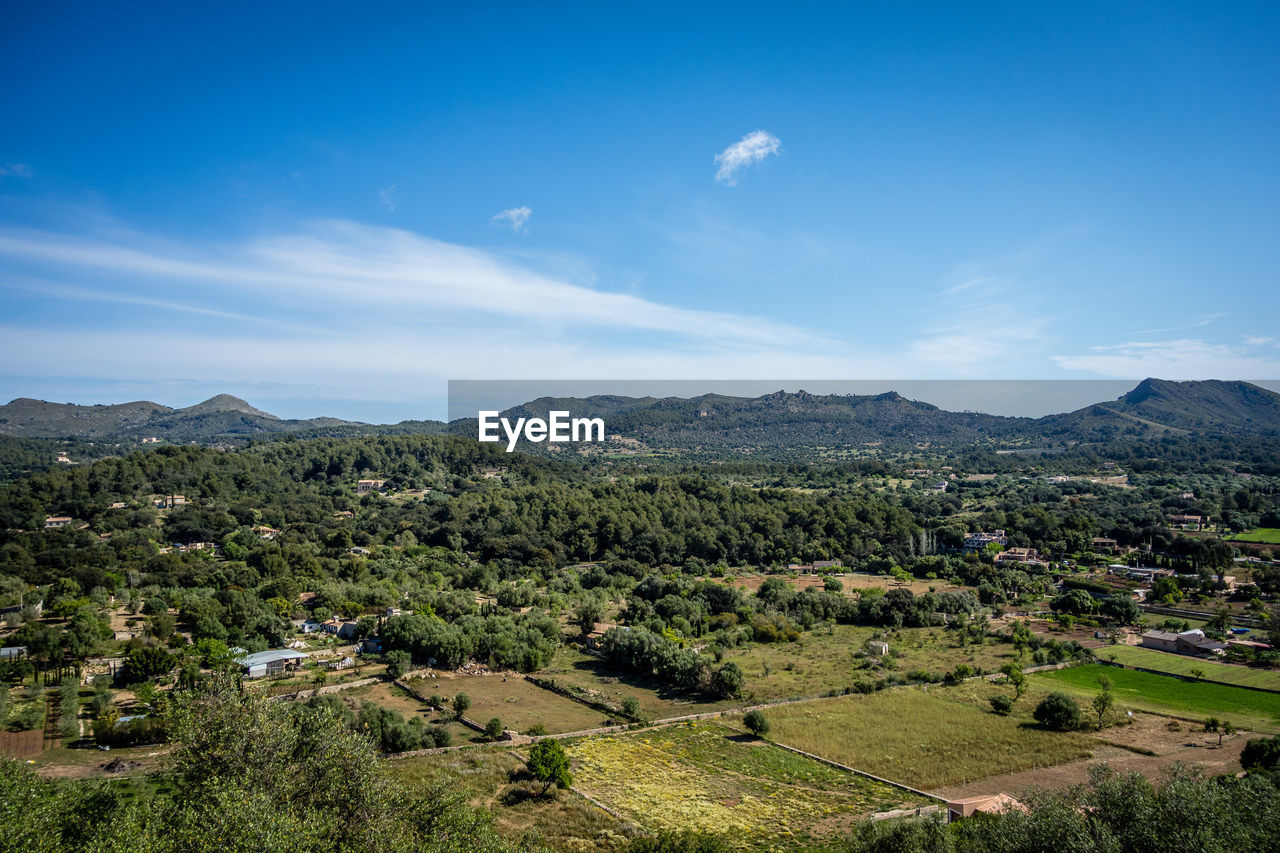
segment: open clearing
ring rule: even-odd
[[[983,682],[970,682],[954,687],[915,687],[890,689],[873,694],[842,697],[769,709],[764,712],[772,724],[771,739],[882,777],[925,790],[1025,769],[1054,765],[1088,756],[1096,744],[1085,734],[1048,732],[1028,723],[1038,697],[1029,693],[1019,700],[1013,715],[1006,717],[991,713],[988,698],[997,693],[1011,694],[1012,689]]]
[[[408,683],[425,696],[437,694],[450,701],[457,693],[466,693],[472,704],[465,716],[483,725],[494,716],[500,719],[504,727],[523,732],[541,723],[549,734],[587,730],[609,724],[606,715],[589,707],[529,683],[525,679],[512,675],[455,676],[443,674],[433,678],[412,679]]]
[[[1100,743],[1092,757],[1045,768],[1005,774],[970,783],[945,787],[931,792],[939,796],[952,799],[1003,792],[1019,797],[1030,788],[1059,789],[1088,782],[1092,768],[1104,763],[1112,770],[1121,773],[1136,772],[1157,781],[1174,763],[1197,769],[1207,775],[1235,774],[1240,771],[1239,755],[1249,736],[1246,732],[1227,738],[1218,746],[1216,734],[1206,733],[1188,724],[1180,724],[1160,716],[1138,713],[1131,724],[1110,727],[1092,735]],[[1156,753],[1152,755],[1134,753],[1134,748]]]
[[[556,652],[550,665],[537,673],[539,677],[553,680],[562,685],[577,687],[595,693],[594,698],[620,705],[625,697],[633,696],[640,702],[640,714],[647,719],[656,720],[742,706],[742,701],[727,700],[716,702],[701,701],[698,697],[692,697],[659,682],[609,667],[599,658],[571,646],[562,646]],[[579,704],[579,707],[594,713],[598,721],[604,716]]]
[[[1223,539],[1234,541],[1251,542],[1266,544],[1280,544],[1280,528],[1256,528],[1242,533],[1223,536]]]
[[[493,812],[497,829],[514,841],[532,830],[553,850],[586,851],[619,851],[625,848],[631,836],[625,825],[577,794],[553,789],[544,796],[539,795],[543,786],[528,777],[523,761],[508,749],[492,747],[448,752],[393,761],[390,766],[393,772],[411,783],[440,784],[465,793],[470,802]]]
[[[737,663],[746,677],[746,694],[742,699],[713,701],[683,693],[661,684],[609,666],[599,658],[568,646],[558,649],[551,664],[537,675],[595,692],[597,698],[620,704],[627,695],[637,697],[643,718],[657,720],[783,699],[818,697],[859,682],[884,677],[886,669],[863,668],[863,660],[854,656],[873,635],[886,633],[880,628],[839,625],[805,633],[799,641],[768,644],[754,643],[728,650],[723,659]],[[957,646],[955,633],[942,628],[907,628],[889,632],[890,656],[882,663],[892,671],[904,674],[917,670],[940,675],[964,663],[992,673],[1006,662],[1018,660],[1012,645],[990,641]]]
[[[1093,664],[1030,675],[1030,679],[1043,690],[1060,690],[1077,695],[1086,701],[1100,690],[1098,679],[1103,675],[1111,679],[1117,702],[1128,707],[1199,719],[1212,716],[1228,720],[1237,727],[1262,732],[1280,732],[1280,695],[1203,682],[1190,682],[1173,677],[1126,670],[1099,664]]]
[[[1239,685],[1280,690],[1280,671],[1213,662],[1167,652],[1131,646],[1118,645],[1104,647],[1097,652],[1097,656],[1130,666],[1140,667],[1183,676],[1194,677],[1193,670],[1200,670],[1205,679]]]
[[[874,635],[886,633],[882,628],[840,625],[806,632],[799,641],[768,644],[755,643],[727,651],[724,660],[733,661],[743,670],[753,702],[763,702],[778,699],[820,696],[858,681],[878,678],[882,674],[870,669],[857,669],[862,661],[854,656]],[[998,671],[1003,663],[1018,659],[1013,645],[990,642],[957,646],[957,633],[941,628],[905,628],[890,632],[886,638],[891,654],[884,662],[895,671],[903,674],[919,670],[942,675],[963,663],[989,672]]]
[[[918,595],[932,590],[939,592],[951,589],[960,589],[964,588],[941,579],[916,579],[900,584],[890,576],[848,571],[830,575],[841,581],[845,596],[851,596],[866,589],[877,588],[886,592],[892,588],[903,586]],[[731,585],[750,593],[755,593],[768,577],[782,577],[788,580],[789,587],[799,590],[812,588],[821,589],[824,583],[824,577],[818,574],[780,575],[747,574],[727,582]]]
[[[926,801],[894,787],[839,770],[742,735],[716,724],[688,724],[616,736],[587,737],[568,746],[574,763],[575,787],[649,830],[693,830],[722,835],[731,846],[808,847],[825,838],[844,834],[858,817],[880,811],[926,805]]]

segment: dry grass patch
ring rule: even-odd
[[[873,694],[795,704],[766,711],[772,726],[772,739],[858,769],[925,791],[1034,767],[1050,766],[1087,756],[1094,742],[1085,734],[1048,732],[1030,724],[1030,713],[1039,697],[1028,695],[1020,699],[1013,715],[1006,717],[992,713],[987,700],[998,691],[1009,695],[1010,689],[983,682],[971,682],[957,687],[899,688]]]
[[[498,717],[506,728],[523,732],[540,723],[549,734],[588,730],[609,724],[604,714],[589,707],[534,685],[516,676],[487,675],[413,679],[409,684],[426,697],[436,694],[451,700],[457,693],[466,693],[473,703],[465,716],[482,724],[494,717]]]
[[[587,738],[570,745],[576,787],[648,830],[697,831],[720,835],[733,847],[771,848],[811,848],[820,841],[845,835],[855,820],[870,813],[925,804],[900,789],[839,770],[767,744],[761,745],[717,724],[689,724],[623,735]]]
[[[392,771],[410,783],[445,782],[450,787],[464,792],[472,803],[490,810],[501,833],[515,840],[532,832],[550,849],[560,851],[617,851],[625,848],[631,836],[626,826],[576,794],[554,789],[545,796],[536,796],[543,786],[526,778],[523,762],[507,749],[492,747],[415,757],[391,762]]]

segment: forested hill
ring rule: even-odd
[[[69,575],[84,589],[112,585],[105,576],[135,573],[142,582],[170,586],[297,587],[351,575],[352,548],[400,552],[430,545],[511,566],[550,566],[603,558],[632,559],[648,565],[681,564],[690,559],[748,564],[831,557],[857,558],[914,553],[921,531],[911,511],[865,491],[840,498],[791,490],[758,490],[678,476],[608,478],[463,438],[418,436],[351,440],[280,441],[231,452],[199,447],[165,447],[70,469],[50,470],[0,488],[0,572],[39,585]],[[217,543],[226,561],[208,561],[202,553],[160,550],[195,542]],[[356,479],[370,474],[386,480],[387,494],[357,494]],[[156,509],[156,497],[179,494],[188,502],[173,509]],[[49,515],[66,515],[74,521],[62,530],[43,530]],[[268,541],[254,527],[274,530]],[[498,464],[507,470],[490,479]]]
[[[1174,382],[1149,378],[1115,401],[1101,403],[1070,413],[1042,418],[1038,423],[1040,433],[1049,436],[1060,434],[1087,440],[1101,436],[1180,434],[1250,436],[1280,436],[1280,394],[1246,382],[1228,382],[1216,380]]]
[[[444,433],[442,422],[412,421],[397,425],[370,425],[329,417],[306,419],[282,419],[233,396],[222,394],[192,406],[177,409],[147,401],[110,405],[82,405],[18,398],[0,407],[0,436],[33,439],[66,439],[133,446],[145,439],[156,439],[164,443],[238,444],[248,439],[295,432],[306,437],[428,433]]]

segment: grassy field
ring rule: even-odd
[[[627,696],[634,696],[640,703],[640,712],[643,717],[654,720],[740,706],[741,702],[727,701],[713,702],[701,701],[701,697],[690,697],[650,679],[643,679],[622,671],[610,669],[598,658],[570,646],[562,646],[556,653],[550,665],[537,673],[540,677],[554,679],[557,683],[579,687],[597,693],[597,698],[618,704]]]
[[[1212,716],[1231,721],[1235,726],[1261,732],[1280,732],[1280,695],[1209,683],[1184,681],[1173,677],[1125,670],[1097,664],[1032,674],[1032,682],[1044,690],[1064,690],[1086,700],[1099,691],[1098,678],[1104,675],[1111,679],[1117,702],[1128,707],[1200,719]]]
[[[590,729],[609,724],[606,715],[591,708],[529,683],[522,678],[487,675],[483,676],[450,677],[444,676],[435,679],[415,679],[409,683],[425,696],[437,694],[449,699],[460,693],[466,693],[473,703],[465,716],[482,724],[494,717],[498,717],[506,728],[523,732],[538,724],[543,725],[548,733],[560,733]],[[410,699],[406,694],[397,689],[397,693]]]
[[[732,846],[777,849],[815,848],[823,839],[843,835],[860,815],[925,804],[903,791],[810,760],[714,724],[687,724],[612,737],[585,738],[570,745],[569,752],[574,763],[575,787],[649,830],[695,830],[721,835]]]
[[[844,697],[779,707],[765,712],[772,725],[770,738],[864,771],[925,790],[985,778],[997,774],[1062,763],[1089,755],[1091,740],[1084,734],[1048,732],[1028,724],[1037,696],[1029,693],[1019,701],[1012,716],[993,715],[987,700],[997,692],[1011,694],[1011,689],[982,682],[970,682],[956,687],[899,688],[868,695]]]
[[[1226,540],[1262,543],[1267,544],[1280,544],[1280,528],[1256,528],[1242,533],[1223,536],[1222,538]]]
[[[906,628],[892,633],[888,640],[891,651],[889,669],[863,669],[854,654],[880,629],[841,625],[807,632],[794,643],[752,644],[726,651],[724,660],[736,662],[747,678],[748,697],[742,700],[705,701],[702,697],[686,695],[650,680],[607,667],[600,659],[571,647],[561,647],[549,667],[537,673],[541,676],[596,692],[600,698],[619,704],[625,696],[636,696],[644,718],[654,720],[737,707],[749,702],[820,696],[862,680],[882,678],[890,671],[905,674],[918,669],[942,675],[962,663],[996,672],[1003,663],[1017,658],[1011,645],[991,642],[957,647],[954,634],[941,628]]]
[[[628,827],[578,795],[553,789],[547,796],[537,796],[543,786],[527,778],[522,760],[504,748],[486,748],[410,758],[391,762],[392,772],[409,782],[424,784],[443,783],[452,789],[464,792],[472,803],[492,811],[497,828],[506,836],[517,840],[532,830],[550,849],[570,851],[622,851],[634,834]]]
[[[831,629],[821,628],[808,632],[795,643],[754,644],[727,652],[724,659],[736,662],[747,677],[747,684],[755,701],[818,696],[860,680],[884,676],[884,671],[856,668],[859,661],[854,655],[871,637],[883,629],[840,625]],[[957,646],[954,633],[941,628],[907,628],[896,631],[888,638],[892,671],[904,674],[917,670],[942,674],[963,663],[989,671],[997,671],[1004,662],[1017,659],[1012,645],[991,643]]]
[[[1166,652],[1132,646],[1118,645],[1098,650],[1098,658],[1113,659],[1119,663],[1184,676],[1193,676],[1193,670],[1201,670],[1203,678],[1232,684],[1280,690],[1280,671],[1219,663]]]

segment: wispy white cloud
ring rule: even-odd
[[[1153,376],[1179,380],[1202,379],[1263,379],[1280,377],[1280,359],[1269,345],[1269,339],[1246,338],[1239,343],[1214,343],[1199,339],[1131,342],[1093,347],[1081,354],[1053,356],[1053,360],[1065,369],[1086,371],[1100,375],[1132,378]]]
[[[389,211],[393,212],[396,208],[396,202],[395,195],[398,184],[392,184],[379,191],[378,195],[380,203]]]
[[[748,134],[715,156],[715,162],[719,165],[714,179],[720,182],[731,186],[736,184],[740,173],[751,166],[759,163],[771,155],[777,154],[781,145],[779,138],[762,129]]]
[[[1228,316],[1227,312],[1217,312],[1201,316],[1201,317],[1195,320],[1184,324],[1171,327],[1136,331],[1129,333],[1134,335],[1157,334],[1162,334],[1194,328],[1204,327],[1218,320]]]
[[[16,177],[30,179],[33,175],[33,170],[28,164],[20,163],[9,163],[0,165],[0,177]]]
[[[491,222],[504,224],[514,232],[520,233],[531,217],[532,213],[531,207],[526,206],[506,209],[491,217]]]
[[[278,306],[323,313],[345,322],[353,305],[372,313],[384,310],[400,322],[419,315],[468,314],[478,329],[497,318],[564,329],[610,329],[663,334],[704,345],[794,346],[813,333],[751,315],[681,308],[627,293],[605,291],[552,278],[486,252],[436,240],[398,229],[365,226],[345,221],[325,221],[302,230],[220,246],[174,246],[140,238],[107,240],[21,229],[0,229],[0,260],[40,269],[39,277],[65,287],[78,286],[129,298],[168,299],[176,292],[195,307],[205,303],[224,311],[227,304],[273,310]]]
[[[915,338],[906,345],[906,356],[919,364],[933,365],[937,375],[1012,375],[1009,371],[1024,370],[1028,357],[1038,346],[1045,333],[1047,318],[1039,311],[1027,285],[1029,251],[983,264],[968,263],[958,266],[948,278],[950,282],[924,304],[915,327],[919,330]]]

